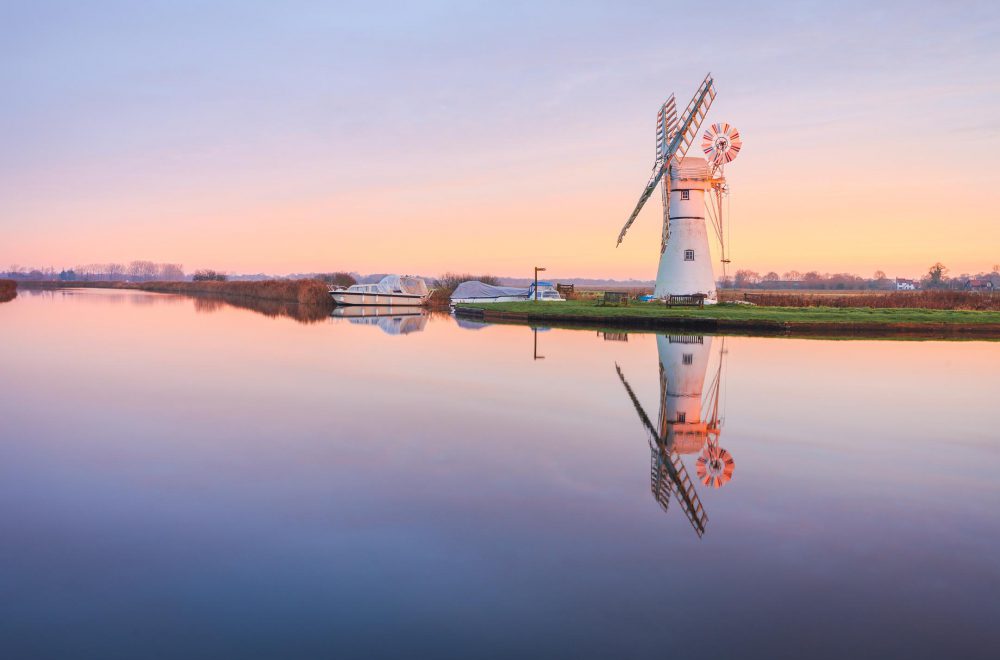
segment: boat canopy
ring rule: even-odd
[[[424,296],[428,295],[428,288],[424,280],[418,277],[394,275],[386,275],[376,284],[356,284],[348,287],[347,291],[377,294],[403,294]]]
[[[451,299],[470,299],[479,298],[490,299],[502,297],[516,297],[529,298],[534,296],[535,286],[533,282],[526,287],[514,287],[496,286],[473,280],[460,283],[451,295]],[[557,297],[554,286],[550,282],[538,281],[539,293],[549,291]]]
[[[493,298],[513,296],[518,296],[527,297],[531,288],[496,286],[484,283],[480,281],[471,280],[460,283],[455,289],[451,296],[452,299],[489,298]]]
[[[418,277],[394,275],[386,275],[379,283],[380,292],[389,293],[401,293],[413,295],[427,295],[428,289],[424,280]]]

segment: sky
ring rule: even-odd
[[[719,92],[707,121],[726,121],[740,128],[744,150],[728,168],[732,268],[918,276],[939,260],[955,273],[988,271],[1000,261],[1000,14],[996,2],[635,2],[234,2],[65,2],[0,0],[0,269],[142,259],[243,273],[281,273],[337,270],[437,274],[447,271],[529,277],[537,264],[557,277],[654,278],[662,212],[655,196],[619,248],[614,240],[650,175],[656,110],[672,91],[683,107],[709,70]]]

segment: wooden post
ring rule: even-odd
[[[534,269],[534,302],[538,302],[538,272],[547,270],[543,267],[539,267],[535,266]]]

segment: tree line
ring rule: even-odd
[[[0,273],[0,277],[18,280],[41,281],[132,281],[136,282],[153,281],[180,281],[186,278],[182,265],[174,263],[159,263],[143,260],[136,260],[126,263],[98,263],[77,265],[71,268],[58,270],[51,267],[43,268],[24,268],[13,264],[6,273]]]
[[[889,278],[884,271],[878,270],[869,278],[847,273],[821,273],[814,271],[803,273],[794,270],[779,274],[773,271],[763,274],[747,269],[740,269],[732,276],[721,278],[718,285],[722,288],[749,289],[784,289],[788,288],[826,290],[892,290],[896,288],[897,278]],[[970,280],[992,281],[994,288],[1000,290],[1000,264],[994,265],[992,271],[974,274],[963,273],[954,277],[948,277],[949,269],[938,261],[929,268],[926,274],[913,283],[925,289],[965,289]]]
[[[109,282],[119,281],[126,282],[179,281],[190,279],[194,281],[226,281],[232,277],[224,272],[213,269],[198,269],[189,276],[185,273],[181,264],[171,263],[159,263],[143,260],[135,260],[127,263],[100,263],[79,265],[66,269],[22,267],[16,264],[12,265],[5,271],[0,271],[0,279],[9,279],[21,281]],[[305,278],[319,279],[328,284],[347,287],[358,282],[351,273],[341,272],[306,274]],[[283,279],[262,276],[254,279]],[[237,279],[246,279],[245,275]]]

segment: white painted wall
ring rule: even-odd
[[[660,258],[654,294],[658,298],[674,295],[706,294],[708,304],[718,302],[705,217],[705,195],[709,177],[707,163],[703,158],[687,157],[681,160],[680,166],[671,169],[670,232],[666,248]],[[686,250],[694,250],[694,259],[690,261],[685,260]],[[682,199],[684,190],[688,191],[689,200]]]

